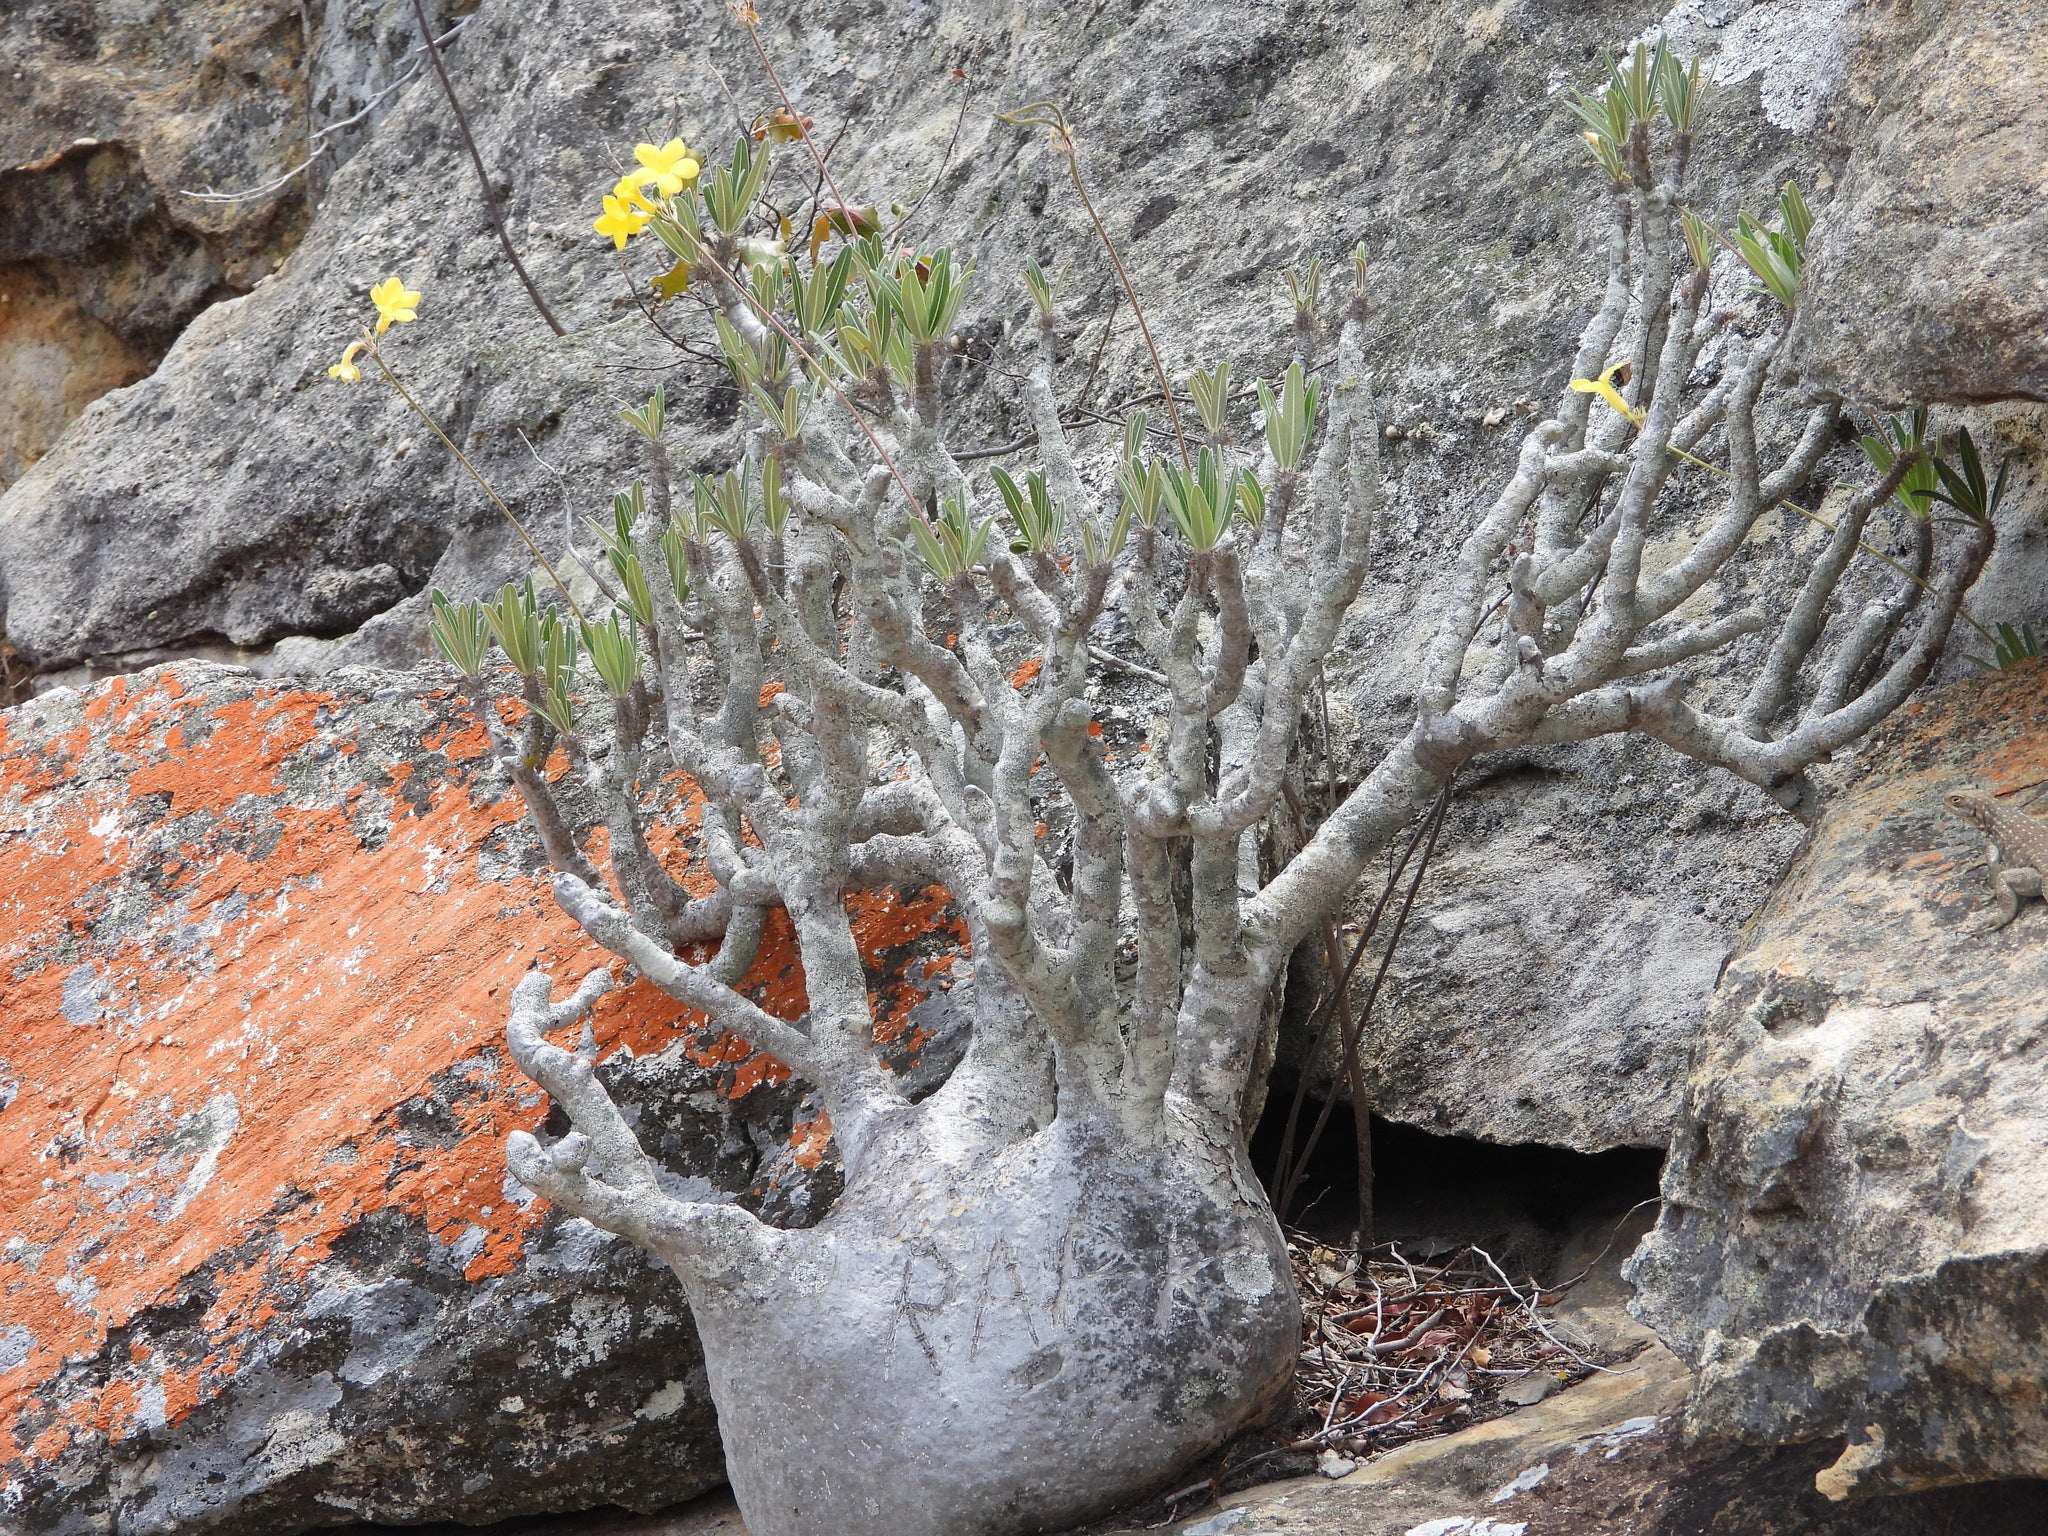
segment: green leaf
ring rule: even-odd
[[[522,583],[506,582],[494,602],[485,602],[479,605],[489,631],[514,668],[524,676],[536,676],[543,661],[542,629],[532,582],[529,577]]]
[[[693,489],[700,525],[708,525],[722,533],[735,544],[746,543],[752,520],[752,463],[743,463],[739,469],[727,471],[717,478],[698,476]]]
[[[852,253],[843,247],[829,266],[814,264],[809,275],[800,282],[793,283],[794,297],[793,308],[799,327],[806,336],[828,336],[844,302],[854,266]],[[792,258],[790,268],[794,274],[794,262]]]
[[[1042,318],[1050,319],[1053,311],[1053,284],[1035,259],[1027,258],[1020,277]]]
[[[880,374],[907,388],[913,378],[914,366],[910,337],[898,320],[888,293],[893,280],[883,277],[884,288],[878,289],[869,283],[866,307],[849,304],[842,313],[836,332],[838,345],[831,358],[835,365],[850,377],[858,379]]]
[[[1881,478],[1889,473],[1898,455],[1920,449],[1925,441],[1928,419],[1927,407],[1918,407],[1909,417],[1889,416],[1883,425],[1884,437],[1865,434],[1858,439],[1859,446]],[[1907,472],[1893,496],[1916,522],[1925,522],[1930,515],[1940,483],[1937,469],[1931,457],[1922,456]]]
[[[1587,136],[1618,150],[1629,138],[1630,118],[1626,98],[1612,86],[1598,94],[1580,93],[1566,99],[1566,105],[1582,123]]]
[[[436,649],[464,678],[480,675],[488,644],[488,628],[482,604],[474,601],[453,602],[438,588],[431,593],[430,633]]]
[[[1737,251],[1768,292],[1789,308],[1795,304],[1802,261],[1799,249],[1789,236],[1767,228],[1746,213],[1738,215],[1738,225],[1734,240]]]
[[[1104,535],[1090,519],[1081,521],[1081,563],[1095,567],[1108,565],[1124,552],[1124,547],[1130,538],[1130,505],[1127,501],[1110,520],[1110,530]]]
[[[1222,435],[1228,411],[1231,363],[1224,361],[1209,369],[1196,371],[1187,381],[1187,387],[1206,430],[1212,438]]]
[[[1932,497],[1955,509],[1966,521],[1979,528],[1990,528],[2006,491],[2011,460],[2001,460],[1994,483],[1988,480],[1974,440],[1967,429],[1959,431],[1955,465],[1938,456],[1933,463],[1941,485]]]
[[[1626,65],[1618,64],[1611,55],[1602,54],[1610,79],[1609,92],[1619,94],[1630,125],[1649,122],[1658,110],[1658,75],[1650,49],[1643,41],[1635,44]]]
[[[600,677],[614,697],[622,698],[630,695],[640,675],[641,659],[637,624],[629,617],[622,622],[621,615],[614,611],[604,622],[582,624],[581,630],[583,642]]]
[[[632,553],[632,532],[645,508],[645,487],[636,479],[628,491],[616,493],[613,505],[613,517],[609,523],[593,517],[584,519],[585,526],[597,540],[608,557]]]
[[[1257,385],[1267,442],[1280,469],[1291,472],[1299,469],[1314,429],[1320,384],[1306,382],[1300,363],[1291,364],[1283,378],[1278,396],[1263,380]]]
[[[548,608],[539,618],[540,653],[538,673],[539,697],[538,707],[544,718],[563,736],[574,735],[575,727],[572,693],[578,656],[576,627],[564,621],[558,609]]]
[[[649,441],[659,440],[665,424],[665,388],[657,386],[653,393],[641,407],[622,409],[620,413],[622,419]]]
[[[752,394],[766,421],[776,428],[783,442],[792,443],[800,441],[805,423],[816,397],[816,391],[808,386],[793,382],[785,390],[780,400],[761,385],[752,385]]]
[[[698,188],[715,227],[727,238],[737,237],[758,199],[770,167],[771,155],[767,145],[755,146],[743,133],[738,140],[729,165],[699,177]]]
[[[1795,181],[1788,181],[1780,192],[1780,217],[1783,229],[1772,230],[1745,212],[1738,215],[1738,228],[1733,245],[1767,290],[1790,309],[1796,301],[1796,292],[1805,257],[1805,246],[1813,225],[1813,215]]]
[[[1036,469],[1027,473],[1025,485],[1021,490],[1007,471],[997,465],[990,470],[1012,522],[1018,529],[1025,552],[1050,554],[1058,552],[1064,532],[1064,511],[1051,496],[1044,474]]]
[[[620,583],[622,604],[635,621],[646,628],[653,625],[653,607],[650,589],[638,555],[629,551],[609,555],[610,562]]]
[[[1126,464],[1137,462],[1144,445],[1149,424],[1149,413],[1142,409],[1135,409],[1125,421],[1122,458]]]
[[[662,536],[661,547],[666,572],[673,593],[679,606],[686,606],[691,600],[691,587],[688,574],[688,532],[679,519],[672,517]]]
[[[2027,660],[2041,658],[2044,653],[2041,640],[2028,622],[2016,627],[2009,623],[2001,622],[1996,626],[1993,657],[1987,658],[1970,655],[1964,659],[1984,671],[2001,670]]]
[[[1625,185],[1630,178],[1619,148],[1612,141],[1590,132],[1583,135],[1594,158],[1611,180],[1618,185]]]
[[[696,188],[686,188],[682,193],[664,203],[651,222],[660,242],[677,258],[677,267],[654,284],[669,298],[689,288],[691,270],[704,261],[706,250],[696,199]],[[672,285],[672,293],[664,285]]]
[[[937,517],[929,527],[921,521],[913,521],[911,528],[912,539],[921,560],[939,581],[947,583],[960,579],[985,560],[988,541],[995,522],[993,515],[975,523],[963,496],[955,490],[942,500]]]
[[[921,262],[913,253],[900,257],[892,275],[875,270],[868,275],[868,288],[899,318],[914,346],[930,345],[950,337],[976,263],[970,260],[956,270],[949,250],[941,250]]]
[[[1148,529],[1156,527],[1160,510],[1166,493],[1167,479],[1163,466],[1156,460],[1141,464],[1134,458],[1127,458],[1118,471],[1117,478],[1121,496],[1122,512],[1129,515],[1137,524]]]
[[[1682,134],[1691,134],[1705,109],[1710,92],[1709,82],[1702,77],[1700,60],[1696,57],[1684,63],[1660,40],[1654,67],[1659,100],[1665,117],[1675,131]]]
[[[1780,208],[1782,226],[1802,257],[1814,221],[1812,212],[1805,200],[1796,180],[1788,180],[1781,189]]]
[[[1166,467],[1164,500],[1183,538],[1196,553],[1212,552],[1227,531],[1236,509],[1236,471],[1224,474],[1212,449],[1206,446],[1201,449],[1194,472],[1173,464]]]
[[[1237,486],[1237,504],[1236,515],[1256,532],[1262,528],[1266,517],[1267,501],[1265,490],[1254,474],[1246,473],[1239,478]]]
[[[1305,317],[1312,317],[1319,303],[1323,274],[1323,260],[1318,254],[1311,261],[1305,274],[1291,267],[1284,273],[1283,280],[1299,320]]]
[[[1702,272],[1710,271],[1716,252],[1716,247],[1725,242],[1709,221],[1687,208],[1681,215],[1681,225],[1686,245],[1698,270]]]

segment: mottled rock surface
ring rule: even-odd
[[[92,400],[145,376],[201,308],[250,289],[276,266],[304,226],[304,204],[294,189],[240,202],[199,201],[187,191],[238,190],[273,182],[303,155],[306,117],[303,16],[288,8],[235,0],[140,6],[77,0],[23,0],[0,9],[0,490],[22,475]]]
[[[1863,0],[1855,9],[1857,57],[1836,107],[1837,182],[1827,216],[1816,231],[1795,358],[1815,383],[1854,399],[1887,403],[2048,399],[2048,166],[2048,20],[2035,0]]]
[[[1983,837],[1940,804],[1949,790],[1982,786],[2024,805],[2048,779],[2048,732],[2042,728],[2043,667],[2037,663],[1945,689],[1906,711],[1880,734],[1853,789],[1829,812],[1731,961],[1701,1033],[1665,1178],[1666,1213],[1633,1262],[1639,1314],[1699,1372],[1687,1414],[1697,1433],[1771,1443],[1847,1439],[1847,1449],[1821,1485],[1835,1494],[2048,1474],[2048,1394],[2043,1394],[2039,1343],[2048,1320],[2048,1208],[2042,1200],[2048,1125],[2042,1090],[2048,1031],[2048,914],[2032,903],[2014,925],[1990,934]]]
[[[1475,772],[1453,810],[1360,1049],[1369,1098],[1378,1114],[1437,1132],[1596,1151],[1619,1146],[1662,1146],[1667,1139],[1698,1018],[1741,923],[1763,902],[1802,830],[1758,792],[1644,741],[1615,741],[1567,751],[1512,754]],[[1282,1066],[1333,1081],[1334,1045],[1310,1062],[1305,1027],[1283,1036]],[[1297,988],[1297,1006],[1317,996],[1324,971],[1304,950],[1299,972],[1319,984]],[[1352,982],[1353,1003],[1362,1009],[1379,953],[1377,945]],[[1370,877],[1352,899],[1350,918],[1363,921],[1381,890]]]
[[[320,689],[264,684],[242,673],[191,663],[39,699],[0,718],[0,1260],[0,1531],[78,1536],[202,1530],[268,1536],[346,1520],[483,1519],[612,1503],[653,1509],[721,1481],[723,1469],[694,1333],[676,1280],[640,1250],[550,1210],[507,1179],[504,1136],[543,1123],[544,1101],[502,1055],[509,988],[535,963],[574,976],[601,960],[532,877],[539,857],[472,721],[431,679],[342,674]],[[607,998],[595,1021],[607,1079],[671,1174],[702,1198],[741,1198],[786,1224],[815,1219],[832,1190],[825,1123],[783,1069],[638,983]],[[902,1052],[917,1045],[930,947],[951,942],[940,895],[869,897],[858,924]],[[767,1007],[801,1009],[801,971],[787,933],[768,942],[751,982]]]
[[[1815,133],[1838,95],[1864,89],[1851,0],[1600,1],[1306,0],[1247,9],[1168,0],[1107,12],[962,0],[911,8],[842,0],[766,15],[766,35],[791,90],[838,145],[834,175],[852,198],[922,200],[905,238],[950,241],[982,263],[959,328],[969,350],[951,385],[964,445],[1015,441],[1022,419],[1008,361],[980,362],[1025,315],[1014,273],[1027,252],[1064,268],[1076,380],[1107,334],[1091,397],[1098,404],[1154,387],[1135,329],[1071,191],[1041,141],[993,121],[991,109],[1056,95],[1077,121],[1095,197],[1147,303],[1172,370],[1228,355],[1243,376],[1284,366],[1289,346],[1276,268],[1365,243],[1373,262],[1391,510],[1361,609],[1331,665],[1332,704],[1351,768],[1406,723],[1414,655],[1447,554],[1506,472],[1520,422],[1563,385],[1570,346],[1594,296],[1596,183],[1559,92],[1598,83],[1597,54],[1661,25],[1725,79],[1695,159],[1691,196],[1716,217],[1766,206],[1787,176],[1816,177]],[[609,244],[588,229],[616,149],[672,123],[694,144],[722,147],[733,117],[710,67],[748,113],[774,105],[750,48],[715,10],[482,0],[447,53],[517,240],[571,336],[556,341],[526,303],[495,246],[444,103],[423,75],[401,86],[325,160],[306,240],[261,289],[205,311],[150,378],[99,403],[0,503],[6,635],[41,667],[129,666],[169,651],[276,647],[260,664],[298,674],[353,660],[409,666],[421,653],[427,584],[468,595],[519,573],[525,563],[495,511],[384,388],[334,386],[324,371],[365,313],[366,287],[396,271],[425,292],[421,322],[396,333],[393,354],[422,399],[551,546],[568,517],[603,508],[633,464],[615,405],[666,383],[677,459],[715,468],[734,453],[735,398],[720,373],[668,350],[638,316]],[[1644,745],[1607,744],[1498,762],[1459,806],[1373,1032],[1369,1068],[1379,1111],[1438,1131],[1593,1148],[1664,1141],[1689,1037],[1717,965],[1798,837],[1762,798]],[[327,9],[308,38],[309,125],[335,123],[400,78],[410,34],[392,6]],[[2042,543],[2013,533],[1986,577],[1987,617],[2018,622],[2048,613]],[[2041,463],[2040,422],[2008,414],[1980,436]],[[776,196],[808,197],[811,177],[793,151]],[[1825,466],[1822,486],[1863,472],[1847,449]],[[1109,430],[1090,447],[1092,473],[1108,462]],[[1770,538],[1817,538],[1797,519]]]
[[[1093,391],[1097,402],[1153,388],[1137,335],[1079,207],[1042,141],[993,121],[990,110],[1051,94],[1074,114],[1100,209],[1153,313],[1170,368],[1231,356],[1242,374],[1283,367],[1289,346],[1277,268],[1365,242],[1374,263],[1393,508],[1368,593],[1332,671],[1333,697],[1362,751],[1402,727],[1414,651],[1444,559],[1509,465],[1522,413],[1557,390],[1595,287],[1594,180],[1557,90],[1596,81],[1597,55],[1669,17],[1683,46],[1726,59],[1730,83],[1695,163],[1696,194],[1713,209],[1758,205],[1810,160],[1802,141],[1842,55],[1836,0],[1769,5],[1344,2],[1233,8],[1174,0],[1108,13],[963,0],[911,9],[846,0],[767,16],[767,35],[791,89],[839,145],[834,176],[854,199],[925,198],[906,237],[951,240],[982,263],[959,328],[977,359],[1025,315],[1014,273],[1027,252],[1063,268],[1077,375],[1110,330]],[[401,88],[328,185],[301,247],[262,289],[205,313],[151,378],[102,404],[0,503],[7,635],[45,668],[206,645],[279,646],[266,665],[307,670],[350,659],[408,664],[420,653],[426,584],[474,593],[523,569],[498,515],[385,388],[334,386],[324,372],[363,314],[367,286],[398,271],[427,296],[392,350],[420,397],[551,544],[568,515],[603,507],[632,462],[615,403],[666,382],[677,458],[716,466],[733,453],[734,397],[717,371],[667,351],[636,314],[608,243],[588,229],[616,147],[674,120],[693,144],[723,145],[732,116],[706,66],[715,66],[747,111],[773,105],[751,50],[713,10],[483,1],[447,53],[528,264],[572,334],[556,341],[529,308],[496,250],[443,102],[424,78]],[[1499,778],[1459,816],[1374,1047],[1380,1109],[1439,1130],[1594,1147],[1663,1141],[1686,1036],[1720,954],[1781,863],[1793,834],[1763,802],[1635,747],[1562,752]],[[1016,384],[999,362],[963,364],[952,386],[967,446],[1021,436]],[[778,197],[807,196],[810,178],[794,153]],[[309,47],[327,58],[332,19]]]

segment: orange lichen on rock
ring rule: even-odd
[[[823,1160],[832,1130],[829,1115],[821,1111],[815,1118],[798,1123],[791,1136],[792,1159],[799,1167],[807,1170],[817,1168]]]
[[[520,811],[454,699],[344,696],[190,664],[35,702],[0,719],[0,1001],[11,1027],[0,1057],[0,1466],[14,1471],[98,1434],[107,1441],[176,1421],[229,1382],[280,1303],[353,1225],[393,1207],[423,1225],[471,1283],[513,1272],[545,1208],[506,1182],[504,1136],[542,1122],[545,1102],[501,1053],[506,1000],[522,973],[542,965],[566,985],[611,959],[561,914],[521,855]],[[781,1064],[707,1025],[643,982],[608,995],[594,1020],[603,1053],[652,1054],[678,1042],[735,1097],[788,1076]],[[868,955],[955,940],[943,890],[904,899],[882,892],[856,905],[855,929]],[[211,1353],[179,1361],[119,1342],[138,1316],[200,1295]],[[804,1008],[801,964],[779,913],[749,983],[762,1005],[792,1018]],[[431,1097],[453,1115],[429,1136],[409,1130],[407,1107]],[[829,1121],[801,1125],[799,1156],[822,1157]],[[97,1357],[103,1381],[82,1391],[68,1366]],[[921,987],[888,986],[891,1013],[922,999]]]

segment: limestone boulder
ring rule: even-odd
[[[1742,924],[1762,904],[1801,837],[1801,828],[1761,793],[1647,742],[1620,740],[1567,750],[1513,754],[1477,769],[1457,799],[1360,1045],[1367,1092],[1376,1113],[1442,1134],[1566,1146],[1582,1151],[1661,1146],[1668,1138],[1700,1013]],[[1337,1088],[1334,1046],[1309,1059],[1307,1030],[1297,1028],[1282,1042],[1282,1063]],[[1303,952],[1298,1000],[1318,997],[1325,969]],[[1363,1009],[1380,952],[1377,943],[1353,979],[1353,1005]],[[1371,876],[1353,896],[1349,916],[1362,922],[1382,890]]]
[[[694,1333],[676,1280],[638,1249],[552,1211],[506,1177],[505,1135],[546,1125],[549,1107],[501,1050],[506,998],[532,965],[574,978],[605,959],[552,906],[514,798],[485,757],[482,733],[432,677],[343,673],[321,688],[275,685],[200,662],[41,697],[0,717],[0,1256],[0,1530],[31,1536],[157,1536],[196,1531],[272,1536],[345,1521],[482,1520],[611,1504],[654,1509],[722,1481],[722,1460]],[[828,1125],[782,1068],[637,983],[609,997],[594,1022],[605,1076],[672,1177],[698,1197],[740,1199],[785,1225],[816,1220],[833,1194]],[[926,961],[952,941],[941,894],[879,894],[859,916],[903,1068],[935,1034]],[[767,1007],[802,1010],[802,973],[787,935],[770,939],[749,982]]]
[[[30,0],[0,10],[0,430],[0,489],[19,478],[93,399],[146,375],[202,308],[251,288],[274,269],[305,224],[302,186],[288,180],[263,195],[231,201],[206,198],[276,183],[306,151],[305,18],[289,9],[235,0],[140,8],[69,0]]]
[[[1328,668],[1333,714],[1357,764],[1402,728],[1447,554],[1509,470],[1520,424],[1564,385],[1571,344],[1597,293],[1593,175],[1560,92],[1598,83],[1598,53],[1663,29],[1723,82],[1692,169],[1692,198],[1719,217],[1767,206],[1786,177],[1819,178],[1816,132],[1857,67],[1848,0],[1605,0],[1584,6],[1392,0],[1234,7],[1180,0],[1110,11],[958,0],[919,9],[839,0],[765,15],[763,36],[791,91],[832,139],[834,177],[851,199],[918,204],[904,239],[951,243],[981,263],[958,327],[966,348],[949,385],[963,446],[1016,442],[1025,426],[1003,346],[1028,309],[1014,276],[1027,254],[1060,269],[1076,379],[1092,360],[1096,405],[1153,391],[1149,361],[1090,226],[1043,142],[994,120],[992,109],[1057,96],[1076,122],[1092,194],[1146,304],[1171,371],[1230,357],[1242,378],[1283,369],[1292,349],[1277,269],[1366,247],[1374,275],[1376,384],[1386,413],[1389,507],[1367,591]],[[183,653],[232,654],[292,676],[358,661],[410,666],[423,653],[427,586],[469,596],[522,572],[527,560],[496,511],[387,389],[335,384],[325,370],[362,320],[368,286],[397,272],[425,294],[419,323],[395,332],[391,353],[415,392],[550,548],[634,473],[616,407],[664,384],[675,457],[696,468],[722,467],[735,453],[736,400],[721,373],[649,331],[617,254],[589,228],[619,149],[670,129],[721,152],[741,117],[776,105],[751,46],[717,9],[481,0],[444,51],[515,239],[568,336],[552,336],[506,269],[439,90],[409,57],[403,6],[306,8],[307,126],[316,133],[370,110],[318,165],[305,239],[262,286],[204,310],[148,379],[96,402],[0,500],[0,572],[7,639],[48,675],[78,676]],[[1719,962],[1799,836],[1760,798],[1641,746],[1601,745],[1496,763],[1460,804],[1372,1036],[1370,1073],[1379,1112],[1440,1131],[1584,1147],[1663,1143],[1691,1032]],[[1994,565],[1995,618],[2023,622],[2048,612],[2039,544],[2011,577]],[[807,198],[810,176],[792,151],[776,195]],[[1088,474],[1110,466],[1114,427],[1083,447]],[[2039,423],[2013,421],[2001,445],[2041,451]],[[1829,485],[1863,472],[1848,448],[1824,468]]]
[[[1815,383],[1852,399],[1887,403],[2048,399],[2048,141],[2048,18],[2032,0],[1865,0],[1854,9],[1855,57],[1833,110],[1836,175],[1828,216],[1816,229],[1794,357]]]
[[[2032,663],[1936,692],[1888,724],[1730,961],[1700,1034],[1664,1179],[1665,1214],[1632,1261],[1638,1313],[1698,1372],[1687,1415],[1696,1434],[1768,1443],[1846,1439],[1848,1447],[1820,1483],[1839,1495],[2048,1474],[2048,1424],[2038,1352],[2048,1309],[2048,1112],[2042,1092],[2048,1013],[2048,913],[2032,903],[2012,926],[1991,933],[1982,836],[1942,806],[1947,791],[1983,787],[2023,807],[2048,779],[2042,664]]]

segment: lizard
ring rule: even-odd
[[[1976,790],[1957,790],[1944,795],[1944,805],[1979,828],[1988,837],[1987,863],[2000,916],[1987,932],[1998,931],[2016,920],[2023,898],[2043,898],[2043,874],[2048,871],[2048,822],[1998,802],[1990,795]]]

